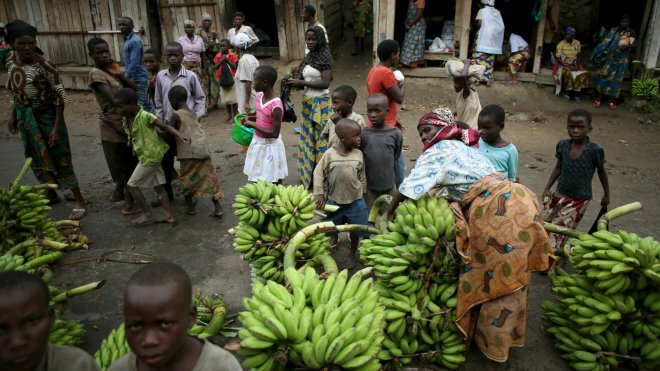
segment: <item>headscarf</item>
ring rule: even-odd
[[[496,5],[495,4],[495,0],[481,0],[481,3],[485,5],[492,6]]]
[[[252,40],[249,35],[243,32],[239,32],[231,39],[230,43],[240,50],[245,50],[251,46]]]
[[[447,61],[445,65],[447,72],[451,77],[455,78],[459,78],[463,77],[467,78],[470,83],[476,80],[482,76],[485,71],[485,66],[477,64],[470,64],[469,60],[463,61],[456,59],[452,59]]]
[[[203,13],[201,17],[202,21],[212,21],[212,19],[211,15],[207,13]]]
[[[325,37],[325,33],[321,27],[317,26],[313,26],[307,29],[306,33],[310,31],[314,32],[317,38],[318,42],[317,46],[315,50],[310,50],[305,56],[301,65],[300,74],[307,64],[320,71],[332,69],[333,61],[329,46]]]
[[[186,27],[190,27],[190,26],[194,28],[197,26],[195,25],[194,21],[190,20],[184,20],[183,24],[184,28]]]
[[[571,27],[567,27],[565,30],[565,34],[568,35],[575,35],[576,31],[575,28]]]
[[[423,125],[428,124],[441,127],[440,128],[434,137],[424,145],[423,152],[435,144],[443,140],[459,140],[469,146],[478,148],[479,132],[472,129],[462,129],[456,125],[452,111],[447,108],[438,108],[431,112],[425,114],[418,122],[418,128]]]
[[[38,30],[33,26],[21,20],[14,20],[6,25],[6,40],[7,44],[12,44],[15,39],[21,36],[30,36],[36,38]]]

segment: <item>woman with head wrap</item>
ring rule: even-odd
[[[73,169],[68,134],[64,119],[64,106],[69,100],[61,81],[57,67],[53,62],[43,57],[41,51],[36,45],[37,29],[24,21],[16,20],[6,25],[6,39],[13,51],[7,58],[8,79],[6,87],[13,93],[13,106],[10,114],[9,131],[13,133],[20,132],[26,157],[32,157],[31,167],[39,183],[55,183],[62,189],[70,189],[75,197],[74,208],[69,219],[80,219],[86,214],[85,201],[80,191],[78,181]],[[60,201],[56,191],[50,190],[48,195],[52,203]]]
[[[202,73],[199,77],[207,98],[207,108],[217,108],[217,106],[219,95],[219,80],[215,78],[215,70],[213,60],[218,51],[218,46],[219,42],[217,32],[211,29],[212,23],[212,17],[207,12],[202,15],[202,25],[196,29],[196,34],[200,36],[204,43],[205,50],[202,58],[204,62],[204,67]]]
[[[634,30],[629,27],[630,23],[630,17],[624,14],[621,18],[618,26],[611,29],[607,35],[597,46],[592,53],[592,60],[594,60],[594,56],[598,56],[597,60],[603,61],[596,83],[596,89],[598,93],[598,97],[593,104],[596,108],[600,107],[602,99],[609,100],[608,104],[609,108],[613,110],[617,108],[616,101],[620,95],[623,77],[628,67],[630,51],[634,49],[636,36]]]
[[[445,107],[426,114],[420,119],[417,129],[424,145],[422,154],[416,162],[415,167],[401,185],[387,213],[391,219],[398,204],[407,198],[418,199],[427,194],[449,200],[456,219],[456,249],[460,258],[458,303],[456,309],[456,324],[468,341],[474,340],[481,352],[488,358],[489,368],[494,369],[498,362],[507,362],[509,348],[524,346],[527,317],[527,302],[531,284],[530,272],[549,269],[552,258],[549,251],[549,238],[543,227],[537,197],[523,185],[509,181],[505,175],[495,172],[489,161],[477,150],[479,133],[471,129],[464,130],[455,125],[451,111]]]
[[[400,63],[408,67],[423,60],[424,56],[424,46],[426,30],[426,23],[423,14],[425,6],[425,0],[409,0],[405,25],[406,31],[402,46],[400,57]]]
[[[468,60],[464,63],[459,60],[450,60],[446,62],[446,68],[449,75],[453,78],[454,88],[457,94],[456,101],[456,120],[464,122],[469,125],[471,129],[477,129],[478,116],[481,111],[480,99],[477,92],[470,87],[470,84],[477,81],[484,74],[485,66],[475,64],[473,61]]]
[[[581,49],[581,45],[579,41],[574,38],[576,30],[572,27],[567,27],[565,31],[565,38],[558,43],[556,49],[556,63],[553,69],[553,76],[555,80],[555,95],[559,95],[562,89],[564,90],[563,99],[568,102],[572,96],[576,102],[581,102],[580,93],[582,89],[588,87],[589,83],[589,77],[588,72],[584,67],[579,64],[579,56]]]
[[[304,187],[309,188],[312,184],[312,176],[316,165],[320,160],[327,147],[327,142],[322,134],[325,125],[332,114],[332,105],[328,87],[332,79],[332,71],[333,59],[322,28],[318,26],[312,26],[305,32],[306,44],[309,50],[299,67],[293,79],[286,80],[285,84],[298,88],[304,88],[303,96],[302,121],[298,151],[298,172]]]
[[[205,62],[204,57],[205,47],[204,40],[200,36],[195,34],[195,23],[191,20],[186,20],[183,22],[185,35],[180,36],[177,41],[181,44],[184,53],[182,65],[187,69],[194,72],[201,80],[203,75],[203,71],[205,67]]]
[[[500,13],[494,6],[496,0],[480,0],[484,7],[480,9],[475,18],[478,30],[475,49],[471,57],[476,60],[478,64],[482,65],[486,68],[483,75],[480,79],[481,82],[485,82],[487,86],[491,86],[493,81],[493,74],[496,55],[501,55],[504,35],[504,23]]]

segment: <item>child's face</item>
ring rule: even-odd
[[[0,369],[20,371],[34,370],[46,351],[50,331],[54,320],[54,316],[43,293],[36,287],[30,286],[26,288],[14,289],[5,294],[0,302]]]
[[[398,66],[400,58],[400,50],[398,50],[390,56],[390,65],[391,67],[395,67]]]
[[[143,60],[145,65],[146,69],[151,72],[154,73],[158,72],[160,68],[160,61],[156,59],[156,56],[152,54],[144,54]]]
[[[500,137],[500,133],[503,128],[503,124],[498,124],[493,116],[484,116],[480,115],[478,118],[478,130],[482,139],[487,143],[492,143]]]
[[[569,137],[574,141],[581,141],[585,139],[592,129],[591,125],[587,121],[586,117],[575,116],[577,117],[569,117],[567,123],[567,128]]]
[[[181,48],[175,47],[168,47],[166,51],[167,55],[167,61],[169,66],[173,68],[179,68],[181,65],[183,58],[183,52]]]
[[[347,149],[360,148],[361,144],[361,129],[359,125],[350,125],[343,130],[342,137],[340,138],[342,142]]]
[[[435,137],[440,128],[441,127],[429,124],[425,124],[420,126],[417,128],[421,140],[424,145],[428,142]]]
[[[267,81],[262,77],[260,72],[259,71],[255,71],[253,75],[253,81],[254,79],[253,86],[255,91],[259,92],[263,92],[267,87]]]
[[[346,117],[352,112],[353,102],[349,100],[345,97],[339,93],[333,92],[331,97],[332,101],[333,110],[340,113],[342,117]]]
[[[453,78],[453,83],[455,92],[458,93],[464,90],[466,86],[464,78]]]
[[[369,98],[367,101],[367,115],[373,126],[381,127],[384,125],[387,114],[389,112],[388,103],[386,98],[381,99],[379,98]]]
[[[219,43],[219,49],[221,53],[227,55],[229,51],[229,43],[225,41],[223,41]]]
[[[109,66],[112,62],[111,56],[108,44],[102,43],[103,44],[98,44],[92,47],[92,49],[90,53],[90,57],[94,60],[94,64],[100,67],[104,67]]]
[[[147,364],[150,368],[167,369],[174,356],[181,356],[179,351],[183,345],[187,335],[186,330],[194,325],[196,317],[196,310],[190,304],[190,297],[186,297],[184,290],[177,284],[173,282],[158,287],[135,285],[128,285],[124,300],[124,312],[126,332],[126,339],[131,349],[136,355],[140,362]]]
[[[123,116],[128,116],[132,114],[137,113],[139,110],[139,106],[135,103],[129,103],[118,100],[114,100],[114,104],[117,108],[118,113]]]

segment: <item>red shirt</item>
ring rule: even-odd
[[[374,66],[370,71],[367,78],[367,84],[368,94],[372,95],[376,93],[382,93],[387,96],[389,104],[389,111],[384,122],[391,126],[395,126],[397,121],[398,104],[393,99],[387,90],[398,83],[393,73],[389,68],[382,66]]]
[[[233,63],[237,63],[239,60],[237,56],[233,52],[229,51],[227,55],[227,58],[229,62]],[[216,64],[225,56],[220,52],[218,52],[214,58],[214,64]],[[221,65],[217,70],[215,74],[215,78],[219,80],[221,73],[222,69]],[[235,76],[236,72],[236,70],[230,67],[230,70],[232,74],[232,76]]]

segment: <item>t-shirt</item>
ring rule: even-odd
[[[155,115],[141,108],[137,114],[130,128],[126,117],[123,118],[123,126],[128,138],[134,153],[138,158],[139,162],[144,166],[151,166],[158,165],[167,151],[169,147],[156,131],[154,123],[157,118]]]
[[[180,117],[180,123],[179,132],[184,136],[190,139],[192,143],[188,144],[183,142],[177,138],[177,159],[205,159],[210,158],[210,153],[207,146],[206,138],[206,134],[195,114],[188,110],[181,109],[174,112]]]
[[[605,162],[604,153],[603,149],[597,144],[589,141],[585,147],[584,151],[581,156],[576,159],[572,159],[570,154],[572,139],[565,139],[557,143],[556,150],[556,158],[561,161],[561,170],[557,188],[558,192],[568,197],[584,199],[592,199],[592,188],[591,186],[593,175],[597,167],[603,166]]]
[[[528,47],[528,43],[520,36],[512,33],[510,36],[509,40],[511,51],[511,53],[515,53],[521,51],[522,51]]]
[[[332,120],[328,120],[324,129],[323,134],[328,137],[327,144],[327,148],[331,148],[340,144],[340,141],[336,134],[335,129],[335,124]],[[352,112],[345,118],[355,121],[359,124],[362,130],[367,126],[364,119],[363,116],[355,112]]]
[[[283,110],[283,105],[281,100],[278,96],[265,103],[263,101],[264,92],[258,92],[256,99],[256,126],[265,129],[271,129],[273,125],[272,126],[272,121],[273,111],[278,107]],[[253,134],[258,137],[265,138],[267,137],[256,129]]]
[[[127,142],[127,137],[122,125],[122,117],[117,110],[112,100],[107,100],[94,85],[99,84],[108,85],[112,94],[121,89],[122,85],[117,79],[101,69],[93,68],[89,74],[89,86],[92,90],[96,100],[101,109],[99,117],[100,136],[102,141],[106,141],[116,143],[123,143]]]
[[[456,119],[466,123],[473,129],[478,130],[478,116],[482,109],[477,91],[471,90],[467,98],[463,98],[463,93],[462,91],[457,94],[456,103]]]
[[[387,96],[389,104],[389,111],[385,120],[388,125],[395,126],[397,121],[397,117],[398,105],[387,91],[389,89],[397,83],[394,73],[389,68],[382,66],[374,66],[370,71],[367,78],[367,84],[368,94],[372,95],[376,93],[382,93]]]
[[[197,363],[191,371],[242,371],[242,368],[234,356],[229,352],[205,340],[203,348]],[[109,367],[108,371],[137,371],[137,358],[134,352],[130,352],[117,360]]]
[[[252,54],[243,54],[240,58],[237,67],[235,78],[236,93],[239,113],[245,113],[245,82],[249,81],[252,82],[254,72],[259,65],[258,61]],[[255,108],[256,92],[253,86],[250,93],[250,99],[249,104],[251,108]]]
[[[581,50],[581,45],[579,41],[574,39],[570,44],[565,40],[561,40],[556,47],[556,51],[555,55],[559,60],[562,64],[566,65],[575,63],[577,57]]]
[[[367,186],[363,153],[358,149],[354,149],[346,155],[339,154],[334,148],[329,148],[324,154],[314,171],[313,179],[314,181],[314,195],[324,195],[324,186],[327,180],[327,197],[338,204],[342,205],[351,203],[362,198]]]
[[[65,370],[88,371],[99,371],[99,368],[92,357],[84,351],[76,347],[48,344],[45,355],[37,366],[35,371],[60,371]]]
[[[376,129],[371,127],[367,127],[362,131],[361,140],[361,149],[364,155],[367,181],[367,188],[372,190],[379,191],[388,190],[395,186],[396,180],[396,161],[401,154],[403,138],[401,131],[397,128]]]
[[[304,81],[315,82],[323,80],[322,72],[315,68],[310,65],[306,65],[303,69],[302,73]],[[323,95],[329,94],[329,88],[321,89],[312,88],[305,86],[303,92],[304,95],[308,97],[319,97]]]
[[[493,165],[496,171],[506,174],[510,181],[516,181],[517,168],[518,166],[518,154],[517,149],[513,143],[509,143],[507,146],[501,147],[493,147],[491,146],[480,138],[479,141],[479,150]]]

